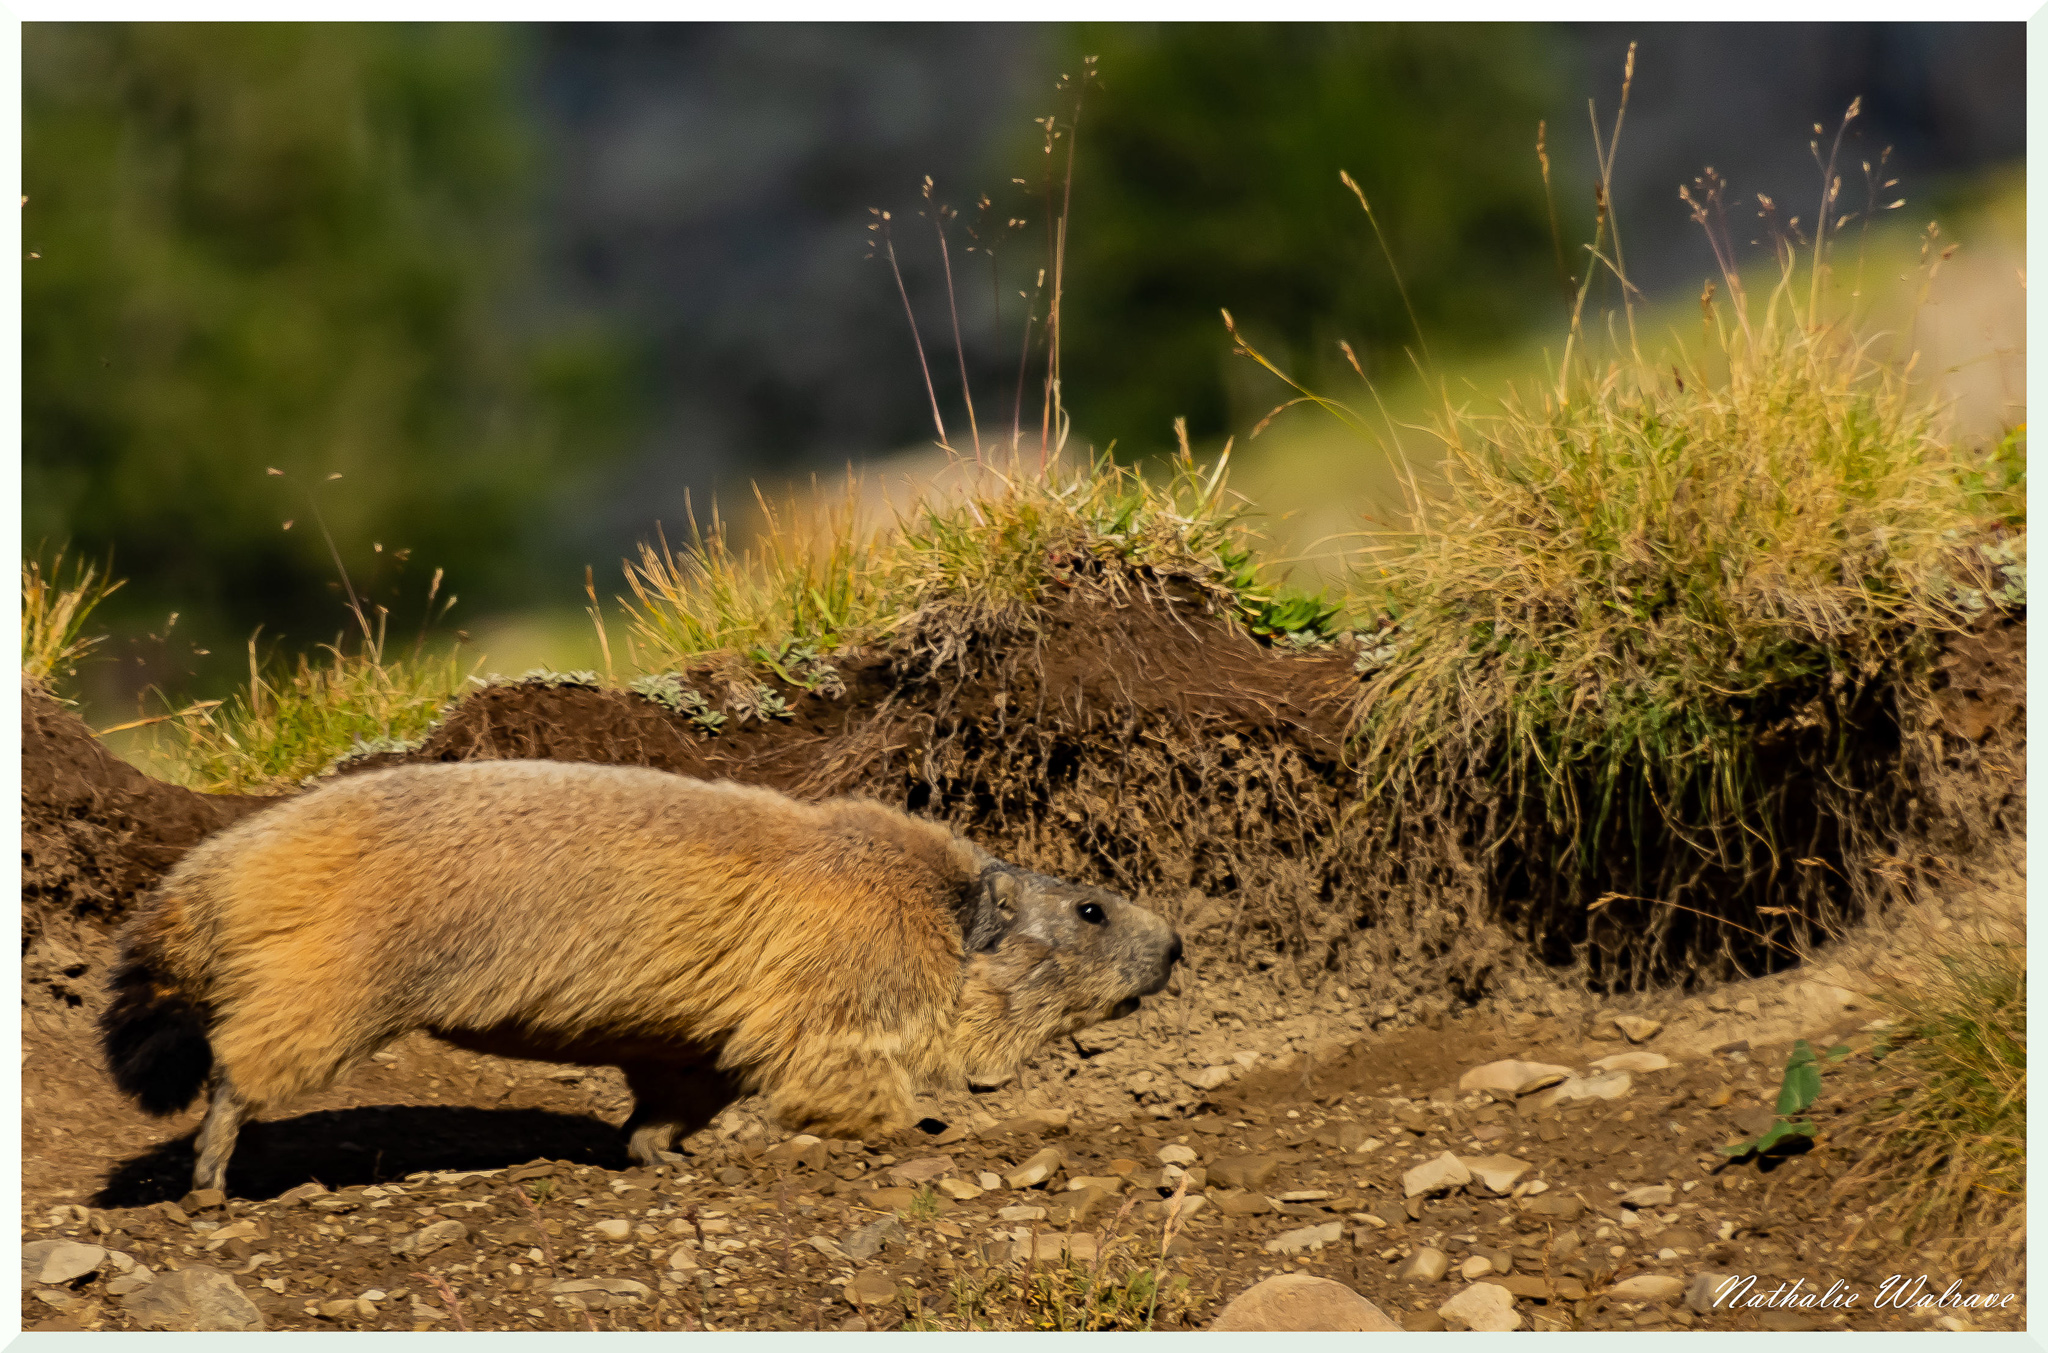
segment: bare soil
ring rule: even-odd
[[[269,800],[208,797],[154,782],[112,757],[41,691],[24,691],[23,1241],[74,1238],[122,1255],[66,1285],[24,1283],[25,1328],[139,1328],[119,1283],[127,1260],[157,1272],[201,1265],[231,1275],[271,1329],[831,1329],[960,1323],[978,1300],[1002,1325],[1032,1322],[1015,1286],[1055,1264],[1056,1235],[1093,1238],[1105,1282],[1156,1264],[1187,1286],[1160,1301],[1160,1328],[1198,1328],[1258,1277],[1293,1268],[1344,1281],[1412,1328],[1442,1328],[1436,1307],[1469,1284],[1461,1265],[1511,1288],[1523,1328],[1845,1328],[2024,1327],[2018,1259],[1996,1272],[1950,1272],[1939,1245],[1907,1252],[1867,1221],[1870,1201],[1835,1189],[1851,1163],[1833,1142],[1875,1084],[1861,1075],[1872,1020],[1853,960],[1697,991],[1598,1000],[1478,916],[1414,906],[1401,915],[1353,907],[1337,792],[1348,659],[1273,655],[1169,604],[1063,610],[1043,640],[976,663],[870,655],[840,666],[847,690],[836,699],[783,686],[792,715],[706,735],[648,699],[613,691],[520,684],[472,695],[413,753],[363,759],[341,773],[400,760],[531,757],[617,762],[761,783],[806,796],[863,791],[964,825],[999,854],[1122,889],[1175,917],[1190,945],[1183,979],[1137,1015],[1046,1051],[1017,1086],[932,1101],[926,1124],[897,1140],[777,1150],[783,1134],[737,1104],[660,1169],[628,1168],[615,1127],[629,1107],[616,1071],[504,1061],[409,1037],[331,1088],[245,1130],[223,1206],[186,1195],[197,1115],[152,1122],[115,1095],[92,1037],[119,917],[184,848]],[[1574,1068],[1629,1048],[1611,1021],[1623,1012],[1666,1024],[1646,1045],[1675,1065],[1634,1075],[1625,1095],[1547,1108],[1457,1090],[1464,1071],[1507,1056]],[[1813,1148],[1730,1165],[1719,1150],[1764,1122],[1795,1037],[1852,1048],[1828,1074]],[[1709,1272],[1862,1290],[1856,1307],[1697,1312],[1681,1298],[1615,1295],[1617,1282]],[[2000,637],[1952,663],[1957,734],[1981,742],[2023,723],[2022,645]],[[1514,1156],[1543,1189],[1500,1198],[1476,1183],[1440,1196],[1406,1198],[1404,1172],[1445,1153]],[[2020,1294],[2003,1312],[1872,1308],[1871,1293],[1892,1273]],[[1167,1247],[1162,1147],[1191,1148],[1204,1200]],[[957,1198],[917,1187],[939,1178],[963,1195],[1052,1146],[1061,1160],[1043,1181]],[[442,1219],[461,1222],[462,1237],[424,1255],[393,1252],[401,1239]],[[1427,1247],[1448,1256],[1449,1277],[1421,1283],[1399,1275]],[[1670,1201],[1622,1203],[1627,1190],[1661,1185]],[[1280,1240],[1334,1223],[1334,1240]]]

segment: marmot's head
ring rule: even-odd
[[[1143,997],[1163,989],[1183,950],[1181,939],[1163,918],[1107,890],[1068,882],[1012,866],[975,851],[981,868],[961,914],[967,969],[957,1034],[970,1083],[1001,1084],[1045,1040],[1133,1013]]]

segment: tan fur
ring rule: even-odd
[[[647,1159],[740,1092],[759,1092],[784,1125],[850,1138],[906,1127],[915,1091],[1003,1079],[1048,1037],[1090,1024],[1161,983],[1179,948],[1163,921],[1110,895],[1010,870],[941,827],[867,801],[802,804],[770,791],[628,768],[545,762],[479,762],[401,768],[345,778],[245,820],[196,847],[170,874],[124,936],[210,1012],[216,1090],[227,1145],[242,1116],[324,1086],[392,1039],[421,1028],[468,1047],[515,1056],[624,1066],[637,1097],[635,1155]],[[995,870],[1008,892],[1051,916],[1005,934],[988,953],[964,952],[961,914]],[[1059,929],[1072,892],[1115,906],[1115,925]]]

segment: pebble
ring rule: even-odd
[[[1675,1277],[1657,1274],[1642,1274],[1624,1280],[1609,1287],[1604,1295],[1625,1300],[1667,1300],[1681,1295],[1686,1289],[1686,1283]]]
[[[464,1223],[451,1219],[434,1222],[392,1243],[391,1250],[394,1255],[421,1257],[452,1244],[458,1243],[468,1238],[468,1228]],[[599,1230],[608,1223],[600,1223]]]
[[[976,1177],[982,1191],[992,1191],[1002,1187],[1002,1181],[995,1173],[983,1171]]]
[[[870,1259],[887,1244],[894,1244],[900,1247],[908,1247],[908,1236],[901,1222],[892,1215],[868,1224],[848,1233],[840,1244],[846,1255],[857,1263]]]
[[[1623,1206],[1636,1209],[1670,1205],[1674,1196],[1674,1190],[1668,1185],[1655,1185],[1633,1188],[1622,1194],[1619,1200]]]
[[[1160,1148],[1156,1155],[1161,1165],[1190,1166],[1196,1163],[1199,1155],[1192,1148],[1179,1144],[1169,1144]]]
[[[1629,1094],[1633,1087],[1631,1076],[1627,1071],[1612,1071],[1589,1077],[1572,1077],[1543,1092],[1532,1102],[1539,1109],[1561,1103],[1582,1100],[1614,1100]]]
[[[1333,1221],[1322,1225],[1285,1232],[1265,1242],[1264,1248],[1267,1252],[1291,1255],[1309,1251],[1319,1251],[1326,1245],[1335,1243],[1342,1238],[1343,1230],[1342,1223]]]
[[[1733,1275],[1717,1272],[1703,1271],[1694,1275],[1685,1292],[1684,1299],[1686,1305],[1695,1312],[1706,1314],[1716,1310],[1715,1298],[1724,1283],[1729,1282]]]
[[[1255,1189],[1263,1185],[1277,1170],[1279,1162],[1276,1156],[1264,1154],[1254,1154],[1230,1157],[1212,1162],[1208,1167],[1208,1179],[1221,1187]]]
[[[1046,1181],[1064,1162],[1063,1154],[1056,1148],[1041,1149],[1015,1171],[1005,1177],[1003,1182],[1009,1189],[1021,1189],[1034,1187]]]
[[[1664,1027],[1661,1021],[1634,1015],[1617,1015],[1612,1017],[1612,1022],[1631,1043],[1644,1043],[1655,1037]]]
[[[1402,1328],[1382,1310],[1347,1286],[1329,1279],[1301,1273],[1286,1273],[1265,1279],[1234,1298],[1209,1327],[1213,1331],[1257,1332],[1332,1331],[1395,1332]]]
[[[632,1223],[625,1219],[606,1219],[593,1224],[590,1229],[598,1238],[614,1241],[625,1241],[631,1236]]]
[[[1594,1069],[1600,1071],[1623,1071],[1635,1073],[1646,1073],[1666,1069],[1674,1065],[1664,1054],[1644,1051],[1630,1051],[1600,1058],[1591,1063]]]
[[[1510,1193],[1521,1176],[1533,1168],[1529,1163],[1503,1155],[1492,1155],[1480,1157],[1458,1157],[1471,1177],[1495,1195],[1504,1195]]]
[[[1510,1331],[1519,1328],[1522,1322],[1521,1315],[1515,1308],[1513,1294],[1499,1284],[1488,1282],[1476,1282],[1437,1307],[1437,1313],[1447,1321],[1455,1321],[1474,1331],[1491,1332]]]
[[[1410,1198],[1442,1192],[1461,1187],[1471,1182],[1472,1175],[1464,1163],[1448,1151],[1436,1158],[1408,1170],[1403,1175],[1404,1195]]]
[[[1435,1283],[1442,1280],[1448,1270],[1448,1256],[1438,1249],[1426,1246],[1417,1249],[1396,1275],[1399,1280],[1417,1283]]]
[[[1459,1267],[1460,1276],[1468,1282],[1494,1273],[1494,1266],[1490,1259],[1483,1256],[1475,1255],[1466,1259]]]
[[[956,1178],[944,1178],[937,1181],[935,1186],[940,1193],[957,1201],[968,1201],[981,1196],[986,1191],[982,1188]]]
[[[889,1167],[887,1173],[890,1178],[905,1184],[914,1185],[926,1183],[950,1174],[955,1166],[951,1156],[939,1155],[911,1161]]]
[[[1460,1092],[1497,1091],[1510,1096],[1529,1093],[1570,1077],[1574,1073],[1566,1067],[1508,1059],[1485,1064],[1466,1071],[1458,1081]]]

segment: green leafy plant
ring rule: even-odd
[[[1814,1049],[1805,1039],[1797,1040],[1785,1069],[1775,1107],[1776,1119],[1765,1131],[1743,1142],[1721,1148],[1723,1154],[1738,1160],[1768,1152],[1780,1143],[1795,1138],[1812,1139],[1818,1131],[1812,1121],[1793,1117],[1807,1111],[1818,1100],[1822,1086],[1820,1070]],[[1839,1060],[1831,1049],[1830,1060]]]

